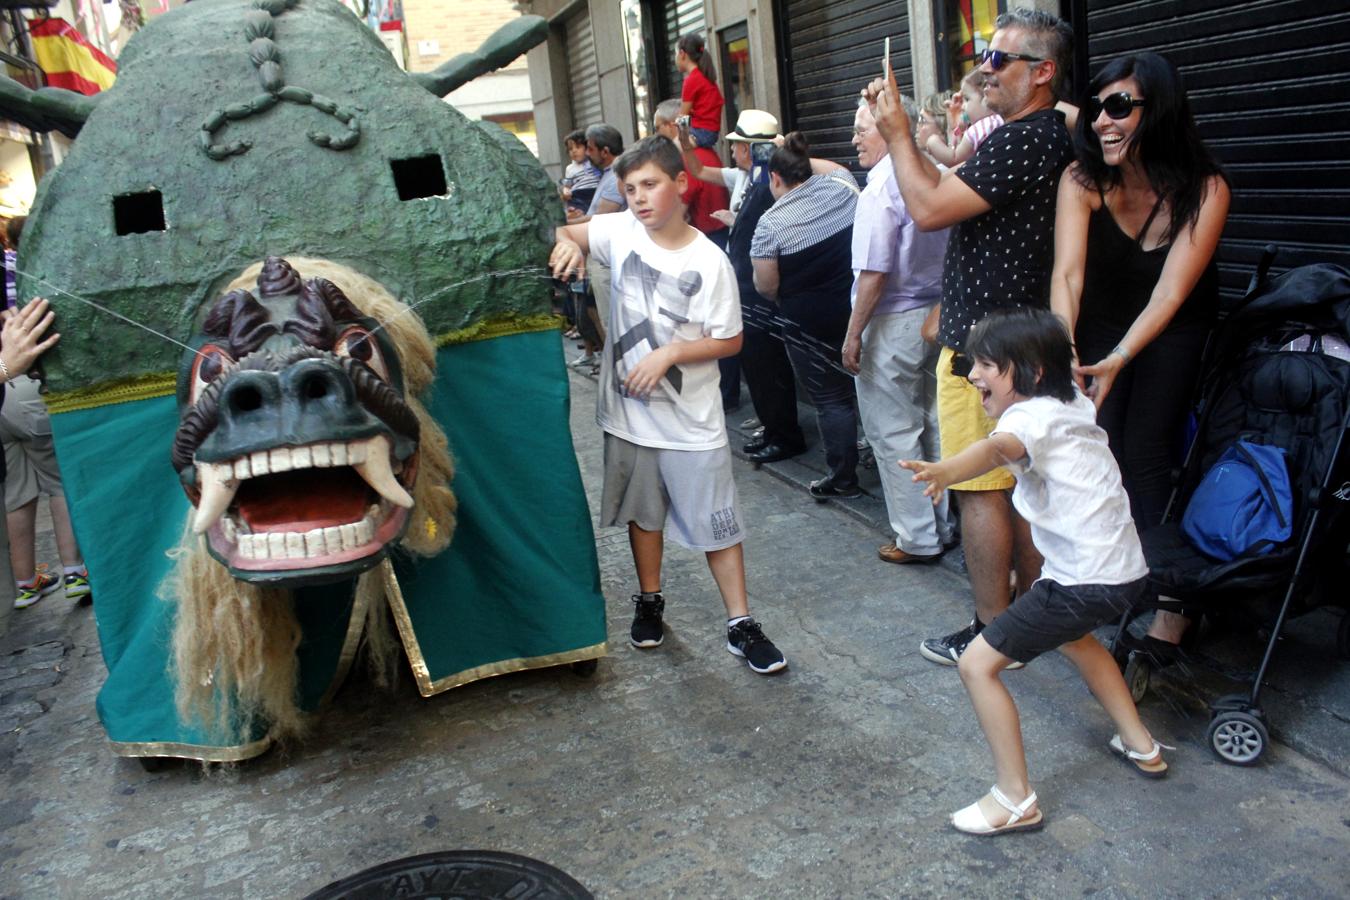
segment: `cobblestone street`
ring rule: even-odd
[[[489,679],[422,701],[406,674],[389,694],[376,690],[357,669],[303,743],[233,768],[175,765],[154,773],[112,754],[94,711],[94,698],[104,676],[92,612],[54,595],[15,615],[0,648],[0,898],[299,897],[371,865],[433,850],[475,848],[521,853],[562,868],[600,897],[904,897],[909,896],[1344,897],[1350,836],[1350,726],[1344,689],[1325,702],[1309,699],[1346,674],[1334,655],[1334,616],[1317,612],[1280,647],[1277,670],[1297,669],[1267,701],[1277,740],[1257,767],[1222,765],[1206,746],[1207,713],[1190,692],[1165,684],[1140,706],[1156,737],[1175,747],[1168,779],[1144,781],[1109,752],[1110,724],[1065,659],[1051,655],[1006,678],[1021,708],[1031,771],[1048,824],[1042,832],[987,841],[954,833],[946,818],[989,788],[993,765],[955,671],[920,658],[918,641],[962,625],[970,611],[967,583],[949,564],[899,567],[876,560],[880,534],[863,505],[815,504],[790,467],[756,472],[740,460],[734,465],[749,535],[746,547],[751,608],[792,664],[779,678],[758,677],[724,649],[722,608],[702,556],[668,544],[665,584],[669,630],[661,649],[637,652],[626,641],[634,585],[626,535],[615,528],[596,532],[612,652],[590,679],[560,668]],[[573,373],[573,433],[593,510],[599,499],[601,441],[593,423],[594,381]],[[57,561],[48,529],[38,559]],[[1249,661],[1259,645],[1253,637],[1236,648]]]

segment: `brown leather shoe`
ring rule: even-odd
[[[890,542],[878,548],[878,555],[881,560],[897,564],[905,564],[928,563],[937,560],[941,554],[923,555],[916,555],[908,553],[896,546],[895,542]]]

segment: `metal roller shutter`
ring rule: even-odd
[[[1147,49],[1164,55],[1181,69],[1202,135],[1225,164],[1233,185],[1233,202],[1219,257],[1225,300],[1241,296],[1263,247],[1273,241],[1281,246],[1277,270],[1324,260],[1350,266],[1350,108],[1350,83],[1343,74],[1350,69],[1350,4],[1288,0],[1135,0],[1128,2],[1090,1],[1088,5],[1089,66],[1094,73],[1109,59]]]
[[[703,31],[705,24],[703,0],[667,0],[661,12],[663,82],[662,87],[664,94],[662,99],[679,97],[683,84],[683,75],[678,69],[675,60],[679,38],[687,33]],[[705,50],[716,60],[716,43],[705,34]]]
[[[602,122],[602,108],[600,87],[588,8],[584,4],[581,9],[564,21],[565,48],[572,114],[572,129],[582,128]]]
[[[803,131],[815,154],[857,168],[851,136],[859,89],[881,73],[884,38],[891,37],[892,64],[902,92],[913,93],[913,79],[906,3],[895,0],[779,0],[777,19],[780,29],[780,44],[785,56],[783,79],[785,128]]]

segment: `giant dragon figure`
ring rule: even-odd
[[[118,754],[233,762],[262,753],[274,739],[296,732],[344,677],[363,638],[377,660],[395,657],[389,613],[423,696],[495,674],[538,666],[590,664],[607,649],[593,538],[568,429],[566,378],[541,268],[558,214],[553,185],[522,144],[494,125],[471,122],[440,98],[468,79],[510,61],[547,32],[544,21],[526,16],[434,73],[401,72],[377,37],[336,0],[199,0],[150,22],[123,50],[116,85],[95,99],[0,79],[0,111],[79,134],[69,155],[41,184],[18,263],[20,298],[49,297],[57,311],[62,343],[44,359],[53,426],[68,499],[96,589],[95,608],[108,677],[98,699],[98,712]]]

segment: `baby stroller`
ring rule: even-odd
[[[1317,608],[1325,595],[1343,604],[1346,554],[1350,530],[1350,361],[1350,271],[1336,265],[1309,265],[1266,279],[1273,248],[1269,249],[1245,298],[1218,327],[1207,350],[1199,389],[1198,426],[1162,524],[1140,535],[1150,572],[1150,600],[1123,616],[1111,648],[1137,701],[1146,691],[1152,666],[1160,661],[1151,638],[1133,638],[1126,629],[1131,620],[1150,608],[1187,614],[1234,616],[1269,630],[1269,639],[1248,693],[1225,696],[1212,703],[1208,740],[1215,753],[1228,764],[1254,765],[1268,744],[1267,720],[1258,703],[1261,686],[1286,619]],[[1193,493],[1220,456],[1239,440],[1284,448],[1293,498],[1292,537],[1281,544],[1222,563],[1199,552],[1181,528],[1182,515]],[[1340,654],[1350,657],[1350,615],[1346,615],[1337,631]]]

